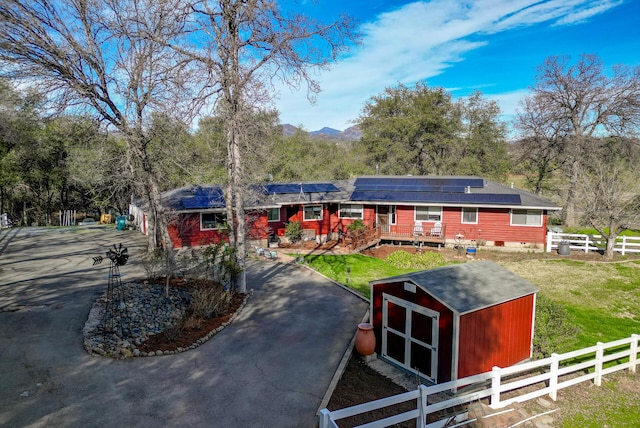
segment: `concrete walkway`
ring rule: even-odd
[[[83,349],[81,331],[93,301],[106,288],[108,264],[92,266],[92,257],[103,254],[112,245],[122,242],[129,249],[130,263],[121,268],[125,280],[141,278],[145,275],[140,259],[144,251],[145,237],[135,232],[118,232],[110,228],[92,227],[61,230],[30,228],[4,230],[0,235],[0,426],[128,427],[167,426],[211,427],[313,427],[316,423],[316,412],[334,372],[359,322],[367,310],[366,302],[299,265],[252,260],[248,268],[248,284],[255,292],[237,320],[203,346],[180,355],[142,358],[121,361],[90,356]]]

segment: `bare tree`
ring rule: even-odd
[[[565,162],[568,179],[568,185],[564,212],[566,225],[573,226],[576,222],[576,212],[575,208],[580,167],[585,153],[589,153],[589,143],[592,137],[605,134],[614,135],[630,135],[638,131],[640,123],[640,67],[633,68],[622,65],[613,66],[611,77],[605,73],[601,61],[595,55],[582,55],[578,62],[571,66],[569,57],[551,56],[539,67],[535,85],[532,89],[533,95],[525,100],[525,110],[528,117],[521,114],[521,123],[529,123],[533,128],[542,126],[554,132],[537,134],[529,128],[524,136],[533,137],[545,136],[532,140],[546,145],[550,142],[560,143]],[[566,133],[562,139],[557,138]]]
[[[196,0],[191,6],[193,12],[191,30],[198,33],[197,44],[190,47],[178,44],[170,44],[175,50],[196,60],[210,70],[218,93],[216,113],[223,121],[227,147],[227,163],[228,179],[226,199],[230,244],[236,248],[236,253],[242,273],[236,280],[236,289],[241,292],[246,291],[245,258],[245,205],[243,197],[246,186],[242,151],[253,144],[250,139],[253,120],[259,107],[267,105],[271,98],[268,90],[273,79],[278,79],[290,85],[306,84],[311,100],[320,87],[310,74],[312,68],[325,67],[336,58],[353,36],[352,22],[346,17],[326,25],[299,14],[285,14],[274,0]]]
[[[40,85],[60,106],[76,111],[83,106],[109,126],[114,127],[126,141],[129,159],[139,188],[146,200],[150,213],[149,251],[156,247],[156,229],[171,261],[172,257],[172,243],[168,232],[154,165],[147,150],[150,140],[148,129],[150,113],[160,111],[174,117],[189,118],[207,98],[202,89],[207,85],[197,85],[200,78],[208,79],[207,73],[195,72],[190,61],[166,46],[183,37],[189,9],[183,0],[34,0],[26,2],[19,0],[3,0],[0,4],[0,60],[3,76],[19,80],[28,85]]]
[[[610,138],[603,141],[599,139],[590,145],[595,148],[587,157],[587,161],[582,164],[579,176],[577,193],[579,197],[579,204],[585,221],[597,230],[606,240],[606,249],[605,254],[608,258],[613,256],[615,242],[620,233],[637,225],[640,221],[640,183],[637,176],[637,163],[640,159],[640,147],[629,140]]]

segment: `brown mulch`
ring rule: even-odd
[[[333,393],[327,406],[328,410],[336,410],[379,399],[407,392],[407,390],[369,367],[364,362],[358,355],[353,354],[348,363],[337,386]],[[338,424],[341,428],[356,426],[415,409],[415,402],[413,400],[389,408],[385,408],[339,420]],[[415,421],[409,421],[402,424],[392,425],[396,427],[415,427]]]
[[[241,306],[246,294],[238,293],[234,293],[232,297],[231,301],[225,311],[215,317],[207,319],[193,319],[188,316],[179,323],[180,327],[161,332],[152,336],[138,347],[141,352],[164,351],[174,351],[180,348],[187,348],[229,320],[233,315]],[[193,279],[186,281],[182,279],[175,278],[170,280],[170,287],[183,287],[187,288],[207,286],[211,282],[201,279]],[[157,284],[165,285],[164,279],[158,279]]]

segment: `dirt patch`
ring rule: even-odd
[[[379,399],[407,392],[408,391],[374,370],[365,364],[360,357],[354,354],[349,361],[343,374],[327,406],[328,410],[336,410]],[[341,428],[356,426],[415,409],[415,404],[411,401],[391,408],[385,408],[340,420],[338,424]],[[400,427],[415,427],[415,421],[393,426]]]

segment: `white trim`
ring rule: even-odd
[[[383,313],[381,329],[382,339],[381,352],[381,356],[388,359],[406,369],[437,383],[438,368],[439,338],[439,323],[440,313],[428,308],[405,300],[387,293],[382,293],[383,303]],[[412,334],[412,324],[411,320],[413,311],[432,319],[432,328],[431,335],[432,343],[426,343],[413,337]],[[414,343],[424,348],[431,352],[431,359],[430,376],[417,370],[410,365],[411,351],[411,345]],[[405,309],[405,324],[404,333],[387,326],[388,316],[388,302]],[[404,361],[399,361],[387,354],[387,331],[404,339]]]
[[[318,221],[323,220],[323,214],[324,208],[323,210],[323,205],[313,204],[305,204],[307,205],[303,205],[303,221]],[[319,218],[315,218],[307,219],[306,216],[306,207],[310,207],[314,209],[319,208],[320,210],[320,216]]]
[[[478,222],[479,212],[478,207],[461,207],[461,224],[478,224]],[[467,210],[471,209],[475,209],[475,222],[466,222],[464,219],[465,209]]]
[[[280,211],[280,207],[273,207],[271,208],[267,208],[267,219],[269,216],[269,211],[272,210],[277,210],[278,216],[279,217],[275,220],[269,220],[268,218],[268,222],[280,222],[281,215]]]
[[[443,214],[443,207],[441,206],[426,206],[414,205],[414,222],[427,222],[429,223],[442,222]],[[419,219],[417,218],[417,214],[418,208],[427,208],[427,219]],[[439,208],[439,219],[428,219],[429,216],[434,215],[435,215],[435,211],[432,212],[431,208]]]
[[[452,314],[453,318],[452,329],[452,357],[451,378],[451,382],[458,379],[459,352],[460,328],[460,317],[453,312]]]
[[[531,209],[515,208],[510,209],[510,226],[527,227],[541,227],[543,224],[544,211],[540,209]],[[527,216],[534,214],[533,212],[539,213],[539,220],[540,218],[539,224],[517,224],[513,223],[513,211],[525,211]]]

